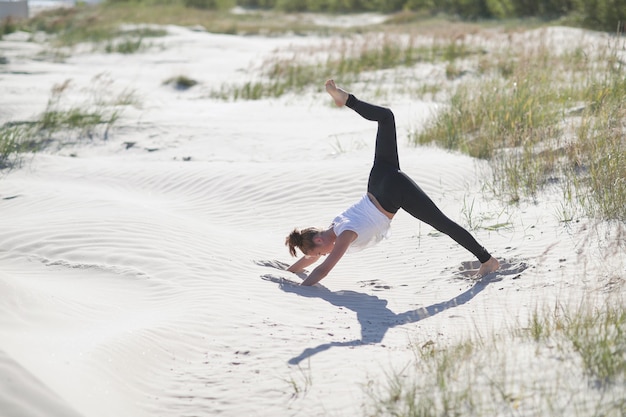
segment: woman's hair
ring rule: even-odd
[[[301,252],[305,255],[316,246],[313,240],[316,234],[320,233],[322,231],[318,228],[314,227],[299,230],[296,228],[286,237],[285,241],[285,245],[289,247],[289,251],[292,256],[296,257],[296,248],[300,249]]]

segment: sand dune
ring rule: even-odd
[[[135,89],[142,108],[129,108],[108,140],[72,145],[39,154],[0,178],[0,287],[1,415],[11,416],[279,416],[359,415],[367,380],[381,380],[388,369],[413,359],[412,342],[445,344],[477,331],[490,332],[523,322],[537,305],[576,298],[589,289],[601,289],[624,262],[619,256],[599,271],[597,254],[608,244],[585,223],[568,228],[558,222],[549,198],[517,208],[503,207],[480,192],[489,167],[468,157],[433,148],[408,146],[401,134],[401,165],[452,218],[467,226],[464,210],[472,202],[486,225],[509,222],[508,227],[491,231],[481,227],[472,232],[504,262],[501,272],[478,282],[469,280],[463,270],[474,268],[472,256],[445,237],[401,212],[394,220],[391,239],[342,261],[318,289],[296,286],[300,278],[283,270],[291,261],[282,240],[293,226],[324,225],[364,193],[372,156],[375,127],[345,109],[336,109],[321,91],[297,97],[251,102],[223,102],[205,97],[210,86],[245,79],[247,69],[277,47],[309,45],[313,39],[224,36],[171,27],[162,48],[129,57],[82,52],[59,64],[33,60],[36,47],[15,36],[0,43],[10,62],[0,76],[1,122],[27,119],[43,111],[51,86],[68,78],[81,87],[102,72],[113,79],[113,90]],[[401,133],[425,119],[437,105],[400,98],[392,104]],[[181,72],[201,81],[198,87],[182,93],[162,84],[165,79]],[[368,100],[368,91],[354,93]]]

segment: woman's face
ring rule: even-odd
[[[326,241],[319,233],[313,240],[316,246],[310,250],[307,254],[307,256],[324,256],[328,254],[333,250],[334,246],[334,241]]]

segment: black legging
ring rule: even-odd
[[[446,216],[412,179],[400,170],[397,146],[397,141],[394,115],[390,109],[370,104],[359,100],[354,95],[350,94],[346,104],[365,119],[378,122],[374,162],[368,181],[368,192],[374,196],[385,210],[391,213],[395,213],[401,208],[416,218],[426,223],[450,237],[477,257],[482,264],[492,257],[487,250],[479,244],[469,232]]]

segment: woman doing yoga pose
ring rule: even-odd
[[[369,176],[367,191],[361,200],[336,217],[328,228],[307,228],[302,230],[294,229],[287,237],[285,242],[292,256],[296,256],[296,247],[305,255],[289,267],[288,271],[298,273],[324,255],[328,255],[325,260],[310,273],[301,285],[313,285],[323,279],[344,255],[349,248],[360,249],[374,245],[387,236],[392,218],[399,209],[403,209],[414,217],[430,225],[439,231],[446,234],[477,257],[481,265],[475,277],[481,277],[499,269],[499,262],[466,230],[443,214],[434,203],[413,180],[400,170],[398,154],[395,121],[393,113],[390,109],[363,102],[335,85],[334,80],[328,80],[324,86],[339,107],[346,106],[352,109],[364,118],[378,123],[376,139],[374,163]]]

